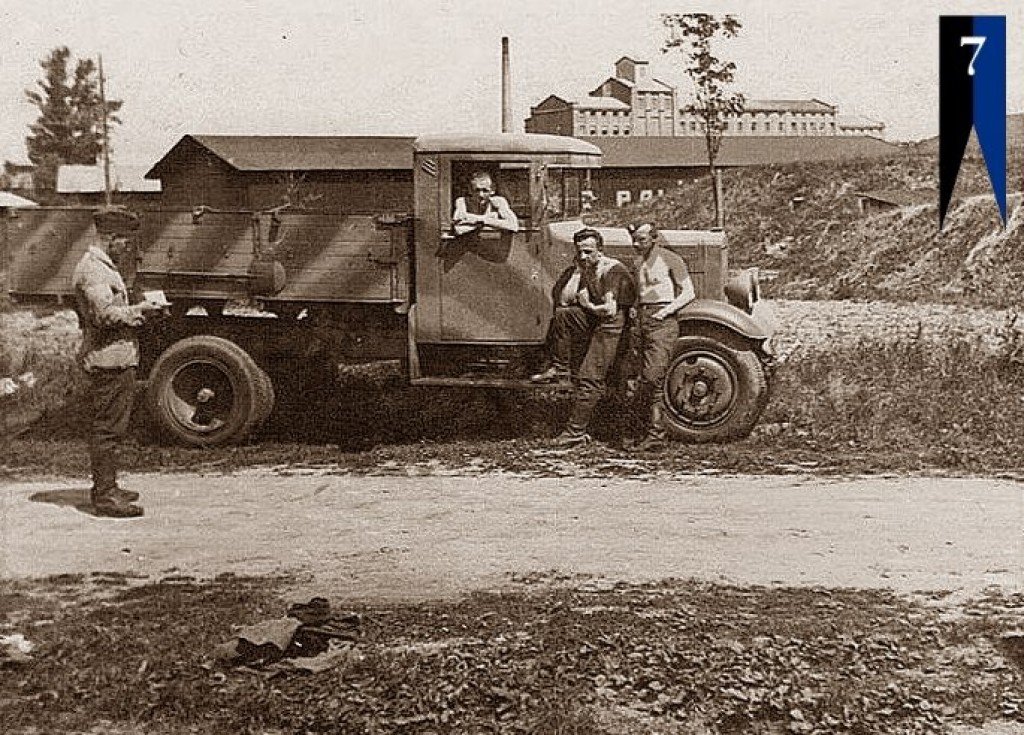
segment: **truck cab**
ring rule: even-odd
[[[422,384],[464,382],[498,387],[519,382],[538,358],[535,347],[543,345],[552,309],[552,288],[560,273],[573,261],[573,245],[550,238],[549,223],[580,220],[581,195],[592,169],[600,165],[601,151],[591,144],[561,136],[503,134],[468,136],[424,136],[416,139],[414,155],[415,225],[415,305],[411,313],[410,332],[414,345],[412,381]],[[457,235],[451,219],[457,197],[468,195],[471,177],[480,171],[491,176],[497,194],[506,199],[518,218],[518,232],[485,229]]]

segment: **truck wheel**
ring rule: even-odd
[[[165,434],[179,443],[196,448],[240,442],[270,415],[274,401],[273,387],[269,377],[245,350],[229,340],[209,335],[202,335],[182,339],[165,350],[156,361],[149,378],[146,397],[149,411]]]
[[[723,441],[747,436],[753,428],[767,401],[768,394],[766,377],[760,361],[752,351],[732,348],[708,337],[689,336],[678,339],[665,379],[662,396],[664,426],[670,434],[685,441],[701,443]]]

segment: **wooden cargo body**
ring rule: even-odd
[[[207,301],[239,300],[255,296],[274,302],[402,303],[409,295],[410,218],[361,214],[230,212],[205,209],[194,211],[153,211],[144,213],[133,241],[137,249],[135,284],[139,289],[163,289],[170,301],[197,304]],[[9,260],[9,290],[16,301],[63,300],[73,295],[70,280],[75,266],[95,236],[90,208],[40,208],[19,210],[5,218],[3,225]],[[275,266],[283,277],[278,290],[272,280]]]

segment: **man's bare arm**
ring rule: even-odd
[[[689,303],[695,299],[695,292],[691,277],[684,264],[670,264],[669,272],[676,295],[672,302],[657,311],[652,317],[660,321],[673,315]]]

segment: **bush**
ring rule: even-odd
[[[42,417],[50,417],[46,422],[57,437],[65,434],[61,427],[84,422],[83,392],[84,376],[76,366],[75,358],[80,340],[76,317],[69,311],[41,315],[26,311],[17,311],[0,315],[0,376],[14,392],[0,397],[0,433],[17,433]]]
[[[915,452],[944,466],[976,465],[978,458],[995,465],[1019,464],[1024,458],[1015,430],[1024,420],[1024,375],[1019,366],[1020,337],[1009,325],[1002,347],[995,353],[979,339],[959,337],[946,342],[930,341],[919,336],[890,342],[869,338],[804,355],[794,354],[778,372],[765,422],[785,424],[821,443],[847,442],[864,448],[890,452],[896,449]]]

